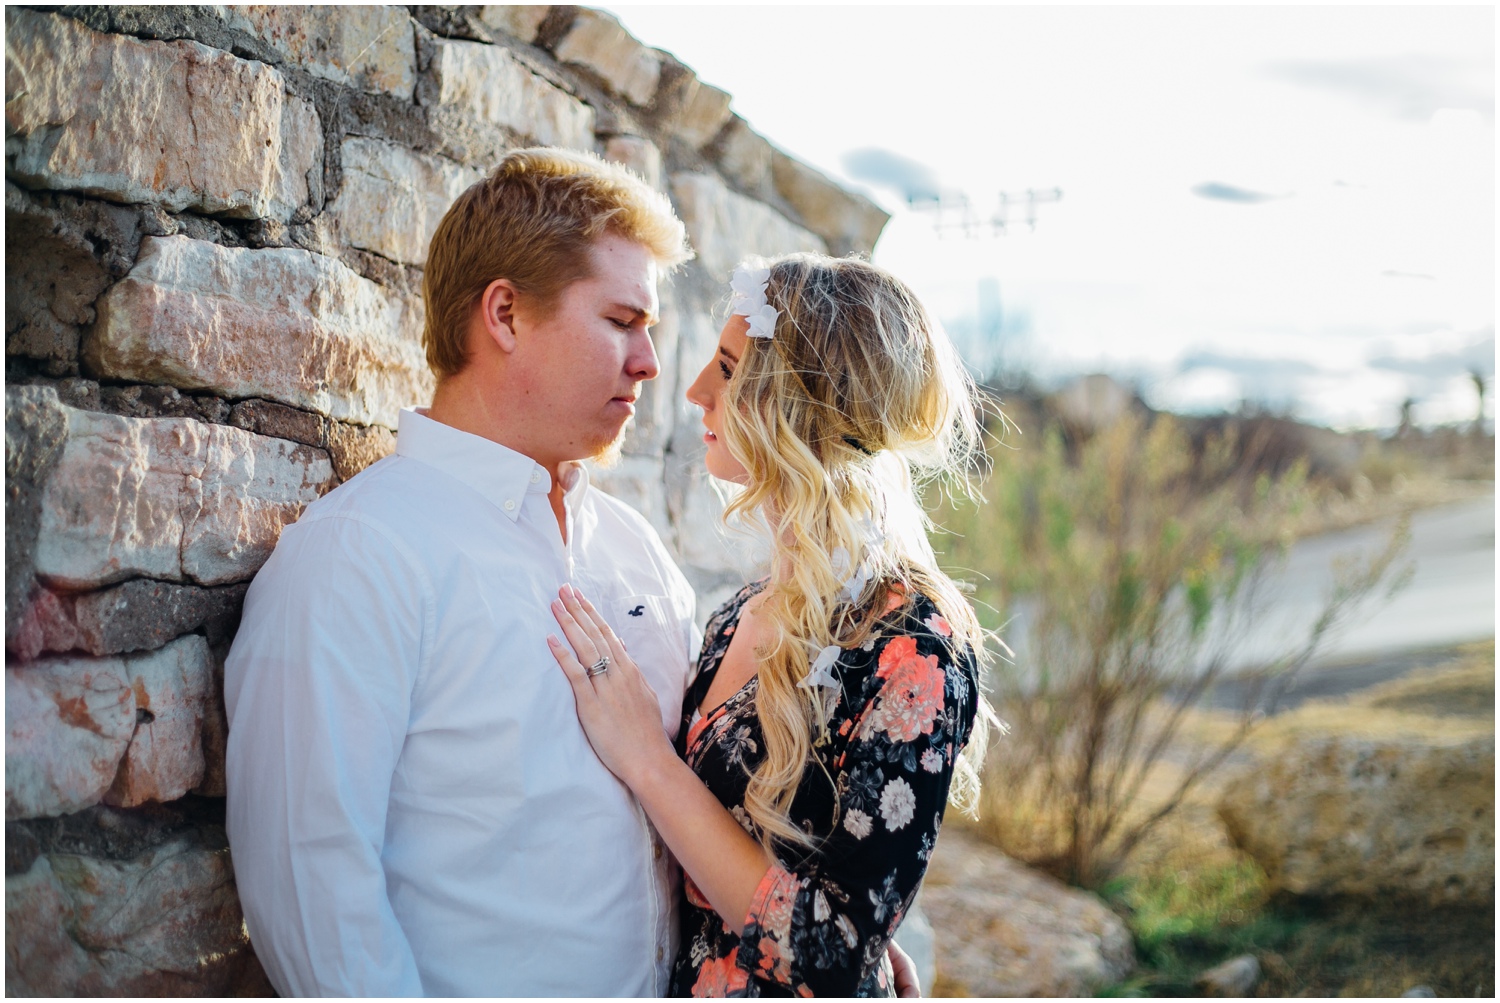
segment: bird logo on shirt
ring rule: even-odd
[[[628,611],[628,616],[637,617],[643,616],[644,612],[644,604],[638,605],[634,608]]]

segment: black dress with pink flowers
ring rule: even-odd
[[[950,627],[927,598],[918,596],[903,610],[894,610],[866,646],[844,651],[832,672],[839,684],[824,691],[834,703],[827,741],[813,751],[821,763],[809,765],[790,809],[791,820],[816,838],[815,849],[778,844],[779,864],[771,867],[755,892],[749,913],[737,927],[726,924],[686,876],[681,914],[682,938],[670,988],[673,996],[895,996],[885,949],[917,892],[942,821],[956,757],[969,739],[977,708],[977,673],[972,651],[954,641]],[[703,719],[695,714],[728,648],[745,603],[764,586],[752,582],[709,619],[697,674],[686,693],[677,751],[748,832],[760,836],[743,808],[748,776],[763,759],[763,740],[755,711],[756,677]]]

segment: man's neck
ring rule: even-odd
[[[565,465],[572,460],[550,455],[538,455],[541,451],[529,446],[516,432],[506,414],[490,405],[488,398],[477,390],[462,374],[444,379],[440,382],[425,416],[451,427],[490,440],[531,458],[551,474],[551,487],[548,497],[565,544],[567,540],[564,479]]]

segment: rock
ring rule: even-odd
[[[79,650],[98,656],[157,649],[184,634],[205,627],[210,642],[233,634],[248,585],[244,583],[208,589],[139,578],[110,589],[74,596],[39,588],[24,613],[21,628],[7,642],[8,650],[21,661],[32,661],[44,652],[63,653]]]
[[[662,157],[657,147],[648,140],[636,136],[620,135],[612,137],[606,142],[603,154],[605,158],[630,168],[654,188],[662,191]]]
[[[6,672],[7,723],[6,774],[7,819],[37,818],[73,812],[101,802],[129,807],[151,801],[173,801],[201,783],[205,772],[202,737],[210,711],[214,666],[205,638],[190,634],[152,653],[125,658],[88,659],[76,658],[51,659]]]
[[[208,710],[213,673],[212,658],[205,638],[190,634],[153,653],[126,660],[126,676],[135,694],[136,727],[110,790],[104,796],[105,803],[128,808],[151,801],[172,802],[200,784],[206,769],[201,739]]]
[[[1494,900],[1494,818],[1495,748],[1493,736],[1454,742],[1342,737],[1304,739],[1261,759],[1226,781],[1218,809],[1232,839],[1264,868],[1274,889],[1309,896],[1353,896],[1375,899],[1403,898],[1425,903],[1488,904]]]
[[[404,7],[385,5],[324,6],[230,5],[225,8],[225,26],[248,33],[264,43],[286,61],[301,66],[313,76],[411,101],[416,78],[415,42],[409,14]]]
[[[673,135],[695,150],[704,146],[716,137],[731,115],[731,97],[728,93],[694,78],[684,97],[679,111],[672,121],[671,131]]]
[[[6,718],[5,771],[7,820],[61,815],[98,803],[109,789],[137,724],[135,700],[123,659],[66,658],[45,660],[20,668],[6,668]]]
[[[771,159],[772,180],[776,191],[800,217],[801,224],[820,236],[828,245],[830,253],[840,256],[856,253],[867,255],[871,254],[889,215],[869,200],[846,190],[812,168],[774,149]]]
[[[769,142],[751,129],[743,119],[734,114],[705,152],[718,166],[721,172],[743,193],[757,199],[766,200],[772,197],[774,192],[771,171],[773,148]]]
[[[1431,987],[1424,985],[1418,985],[1410,988],[1401,994],[1401,998],[1436,998],[1436,993]]]
[[[6,876],[6,989],[8,995],[201,996],[270,995],[270,988],[251,951],[234,885],[232,867],[220,827],[214,837],[191,832],[130,859],[120,860],[61,853],[39,857],[25,874]]]
[[[103,655],[157,649],[178,637],[204,627],[210,642],[233,634],[248,586],[247,582],[215,588],[205,588],[139,579],[108,589],[78,596],[73,605],[77,645],[92,654]]]
[[[400,406],[429,401],[434,383],[419,340],[423,318],[419,299],[404,297],[364,278],[336,260],[295,248],[241,249],[178,236],[144,238],[138,264],[100,300],[98,322],[83,344],[84,361],[94,375],[135,382],[164,383],[234,398],[261,397],[338,419],[394,426]]]
[[[612,91],[638,106],[651,104],[661,75],[661,60],[659,54],[633,38],[612,15],[595,9],[580,7],[570,28],[553,50],[560,61],[581,66],[595,73]]]
[[[14,633],[7,637],[7,650],[21,661],[33,660],[45,651],[66,652],[80,646],[78,632],[74,617],[74,601],[72,597],[62,596],[44,588],[38,588],[24,610],[20,624]]]
[[[88,952],[69,934],[76,920],[72,903],[54,874],[48,859],[43,856],[36,859],[25,873],[6,876],[6,928],[7,938],[5,986],[7,996],[73,996],[94,972]]]
[[[937,973],[956,991],[975,996],[1081,996],[1124,979],[1134,968],[1133,943],[1125,924],[1099,899],[1022,865],[974,837],[949,826],[943,831],[932,857],[921,900],[935,931]]]
[[[327,444],[327,420],[318,415],[262,399],[250,399],[234,405],[228,417],[228,424],[262,435],[303,443],[318,448],[325,448]]]
[[[45,484],[62,455],[67,438],[67,411],[58,401],[55,391],[48,388],[7,385],[5,391],[5,599],[7,647],[19,629],[35,588],[34,575],[35,550],[42,517],[42,497]]]
[[[24,356],[42,362],[44,370],[56,375],[76,371],[80,332],[95,320],[93,304],[112,279],[96,257],[87,239],[73,226],[67,225],[56,212],[46,212],[19,195],[21,190],[7,186],[6,241],[6,356]],[[21,197],[9,198],[12,189]]]
[[[328,427],[328,450],[335,474],[340,481],[348,480],[373,463],[394,452],[396,443],[394,435],[386,428],[379,426],[360,427],[332,421]]]
[[[534,42],[539,29],[551,10],[550,5],[530,4],[526,5],[484,5],[479,8],[478,16],[480,21],[490,29],[503,32],[525,43]]]
[[[1194,984],[1208,996],[1221,997],[1247,997],[1262,976],[1259,961],[1252,955],[1247,954],[1230,959],[1201,974]]]
[[[268,557],[282,528],[331,485],[333,469],[326,455],[307,446],[255,435],[240,429],[177,418],[139,419],[67,409],[67,443],[45,486],[35,554],[36,573],[55,588],[89,589],[135,577],[216,585],[248,580]]]
[[[71,18],[8,7],[6,14],[6,175],[29,187],[76,191],[124,202],[155,202],[171,210],[286,220],[308,202],[321,203],[322,133],[313,105],[286,93],[281,74],[271,67],[189,41],[151,42],[92,31]]]
[[[664,539],[668,539],[672,529],[662,494],[663,462],[659,457],[637,456],[622,456],[612,466],[602,467],[596,463],[589,464],[589,476],[591,485],[621,500],[643,515]]]
[[[594,109],[546,82],[502,46],[440,38],[433,41],[432,73],[436,84],[433,99],[438,107],[452,109],[487,124],[504,128],[542,144],[588,150],[594,149]]]
[[[894,938],[898,946],[910,956],[916,971],[920,988],[924,995],[931,995],[936,972],[935,963],[935,932],[921,907],[920,898],[905,915]]]
[[[794,224],[767,206],[731,191],[717,178],[708,174],[683,172],[672,175],[671,182],[673,201],[687,229],[699,262],[714,282],[723,284],[723,294],[727,298],[729,277],[733,268],[749,255],[773,256],[796,251],[826,252],[826,245],[816,235]]]
[[[484,172],[439,158],[421,155],[389,142],[350,136],[342,145],[343,183],[337,198],[327,208],[338,224],[341,240],[347,245],[379,254],[398,262],[416,266],[425,266],[430,240],[447,209],[464,190],[483,178]]]

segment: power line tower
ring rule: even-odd
[[[1019,192],[999,192],[994,208],[987,218],[975,209],[968,194],[963,192],[946,192],[936,197],[924,199],[909,199],[909,205],[915,210],[930,214],[932,223],[939,236],[956,234],[967,239],[1006,235],[1012,227],[1024,224],[1030,233],[1036,229],[1039,205],[1062,200],[1063,192],[1060,188],[1029,189]]]

